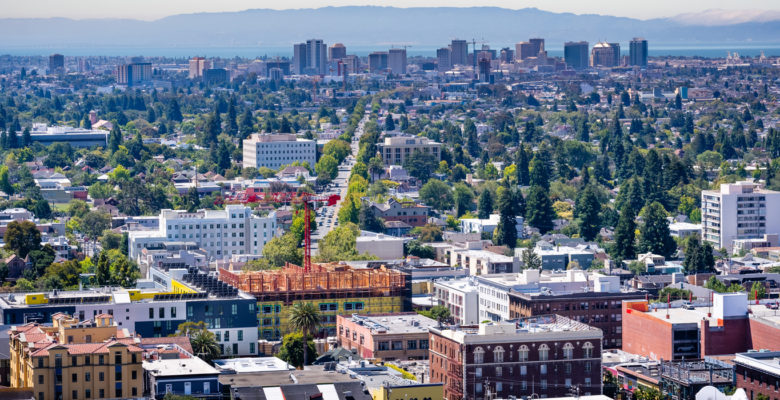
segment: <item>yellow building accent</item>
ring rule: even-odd
[[[384,386],[372,392],[372,398],[375,400],[407,400],[415,398],[419,400],[428,399],[443,399],[443,383],[432,383],[430,384],[425,384],[402,386],[394,386],[390,387]]]
[[[47,304],[48,300],[47,296],[43,293],[34,293],[32,294],[28,294],[25,296],[25,300],[26,304],[30,305],[39,304]]]
[[[171,280],[172,284],[172,292],[175,293],[197,293],[197,291],[176,280],[173,279]]]

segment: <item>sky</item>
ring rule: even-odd
[[[744,14],[754,16],[763,14],[758,10],[771,11],[773,15],[780,14],[780,0],[613,0],[326,0],[289,0],[279,1],[257,0],[72,0],[0,0],[0,18],[37,18],[60,17],[79,19],[88,18],[127,18],[152,20],[175,14],[205,12],[238,11],[253,8],[265,8],[282,9],[353,5],[376,5],[401,7],[444,6],[466,7],[473,6],[494,6],[515,9],[533,7],[552,12],[570,12],[578,14],[590,13],[646,19],[675,16],[679,14],[694,13],[715,9],[728,16],[732,12],[738,10]]]

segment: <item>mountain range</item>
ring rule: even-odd
[[[348,46],[384,48],[405,45],[423,48],[443,47],[454,38],[489,42],[494,48],[512,44],[530,37],[544,37],[548,48],[562,48],[563,42],[585,40],[592,44],[601,41],[626,43],[633,37],[644,37],[654,46],[706,46],[764,44],[780,44],[780,14],[763,13],[759,15],[708,10],[700,15],[686,14],[675,17],[645,20],[590,14],[555,13],[532,8],[516,10],[492,7],[471,7],[401,8],[369,6],[348,6],[284,10],[254,9],[237,12],[182,14],[151,21],[127,19],[89,19],[79,20],[60,18],[31,19],[13,18],[0,19],[0,51],[28,49],[34,54],[34,49],[111,48],[134,50],[148,47],[201,49],[233,47],[281,48],[314,37],[324,39],[327,44],[342,42]]]

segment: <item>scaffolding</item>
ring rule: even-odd
[[[403,296],[410,281],[405,273],[382,267],[374,269],[370,268],[358,269],[339,264],[312,264],[310,272],[306,273],[302,267],[289,263],[278,270],[258,271],[235,273],[219,268],[219,279],[235,287],[256,297],[259,302],[270,301],[282,301],[287,305],[300,300],[345,298],[356,297],[388,297]]]

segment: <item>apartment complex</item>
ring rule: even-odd
[[[12,327],[10,333],[11,367],[11,386],[17,388],[31,388],[37,400],[58,399],[97,399],[139,397],[143,394],[142,350],[139,346],[140,340],[129,336],[126,330],[118,329],[112,316],[100,313],[92,320],[83,321],[60,313],[52,316],[53,326],[48,327],[33,323]]]
[[[444,398],[448,400],[501,398],[537,395],[542,398],[566,396],[575,386],[581,395],[601,394],[601,346],[602,334],[599,329],[556,315],[547,315],[506,322],[500,322],[448,329],[430,328],[430,364],[431,382],[444,382]]]
[[[405,48],[397,48],[395,49],[390,49],[388,53],[387,66],[392,74],[406,74],[407,68],[407,53]]]
[[[441,73],[448,71],[452,68],[451,59],[451,49],[447,47],[443,48],[437,49],[436,55],[437,63],[437,70]]]
[[[633,38],[630,43],[630,48],[629,59],[630,65],[634,66],[638,66],[642,67],[647,66],[648,50],[648,43],[646,39],[642,38]]]
[[[212,68],[212,62],[202,57],[195,57],[189,60],[189,68],[188,75],[190,79],[197,79],[203,77],[204,71]]]
[[[450,50],[451,57],[450,60],[450,66],[461,65],[466,65],[468,57],[468,43],[466,40],[458,39],[454,39],[451,41]]]
[[[337,315],[338,342],[340,346],[351,350],[364,359],[369,359],[381,361],[428,359],[428,329],[437,325],[436,321],[416,313],[404,313],[362,315],[354,314],[350,316]]]
[[[117,84],[130,86],[151,81],[152,77],[152,64],[147,62],[145,63],[134,63],[117,65],[116,72],[115,71]]]
[[[460,325],[474,325],[479,323],[479,290],[475,279],[466,276],[466,278],[447,280],[438,280],[434,283],[433,296],[437,304],[445,307],[449,309],[453,323]]]
[[[432,154],[435,158],[437,162],[441,160],[441,143],[435,142],[423,137],[398,136],[396,137],[386,137],[383,142],[377,145],[385,165],[403,165],[405,160],[416,151]]]
[[[780,233],[780,192],[763,189],[756,183],[744,181],[731,184],[721,184],[719,191],[709,190],[702,191],[701,200],[703,239],[713,244],[714,248],[725,248],[732,251],[735,240],[762,238],[764,234],[773,234]]]
[[[248,138],[243,140],[243,164],[244,168],[252,167],[257,168],[265,167],[277,170],[284,166],[290,165],[297,161],[301,163],[307,162],[310,167],[316,165],[317,157],[316,141],[312,140],[297,138],[295,134],[261,134],[255,133]]]
[[[288,308],[298,302],[314,304],[321,311],[322,319],[319,336],[336,336],[337,315],[351,315],[355,313],[364,313],[375,314],[411,311],[411,280],[407,274],[396,270],[381,268],[355,268],[338,264],[313,264],[311,271],[305,274],[302,267],[289,264],[278,270],[235,273],[223,269],[219,269],[219,279],[254,296],[257,303],[258,328],[263,339],[277,340],[290,330]]]

